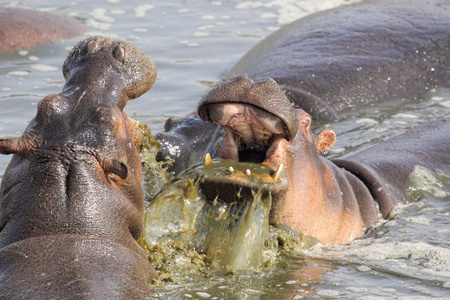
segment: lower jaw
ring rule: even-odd
[[[207,200],[211,201],[218,198],[231,203],[237,199],[245,199],[258,192],[265,196],[270,193],[277,194],[287,189],[287,182],[281,174],[282,169],[274,171],[273,169],[263,164],[244,162],[238,162],[229,160],[215,159],[203,166],[200,182],[201,193],[205,196]]]

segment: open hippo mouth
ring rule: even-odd
[[[198,111],[200,117],[204,120],[221,125],[224,130],[224,137],[220,139],[213,154],[213,158],[218,158],[226,161],[211,160],[208,153],[205,158],[205,165],[210,165],[210,170],[216,168],[217,172],[210,172],[204,179],[201,185],[203,193],[209,199],[213,199],[219,195],[221,199],[226,200],[234,199],[238,196],[245,197],[258,190],[264,192],[284,192],[287,188],[287,180],[284,174],[283,154],[286,143],[296,134],[297,124],[295,110],[279,87],[273,80],[269,79],[255,83],[244,74],[229,81],[212,90],[200,103]]]

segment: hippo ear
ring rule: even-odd
[[[18,137],[8,137],[6,138],[0,138],[0,153],[8,155],[9,154],[17,154],[24,155],[24,151],[23,147],[22,138]]]
[[[11,138],[7,137],[9,138],[1,138],[0,141],[0,153],[3,154],[10,154],[15,153],[17,152],[18,144],[18,138]]]
[[[315,146],[316,144],[316,148],[319,153],[325,153],[331,150],[334,145],[336,141],[336,134],[331,130],[325,130],[321,132],[317,135]]]

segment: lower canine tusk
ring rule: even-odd
[[[211,164],[212,160],[211,161],[211,157],[209,153],[207,153],[204,160],[204,163],[207,167],[207,165]]]
[[[280,165],[277,169],[274,175],[274,180],[278,180],[280,177],[283,170],[284,166],[285,165],[281,164]]]

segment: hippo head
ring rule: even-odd
[[[121,242],[128,245],[142,233],[143,227],[142,223],[144,206],[143,192],[140,185],[142,173],[139,151],[142,136],[124,110],[127,100],[139,97],[151,87],[156,77],[156,65],[146,54],[131,44],[103,37],[91,37],[80,42],[69,54],[63,65],[63,72],[66,82],[62,93],[48,96],[39,103],[36,115],[20,138],[0,138],[0,154],[15,154],[2,181],[0,224],[3,236],[0,244],[10,243],[18,239],[45,234],[68,233],[79,233],[116,238]],[[21,209],[3,207],[16,205],[12,203],[21,203]],[[14,218],[5,214],[14,213]]]
[[[219,158],[241,163],[251,162],[264,165],[271,170],[272,182],[283,186],[272,193],[273,204],[271,210],[270,223],[286,223],[300,230],[304,230],[303,226],[297,226],[302,220],[302,216],[290,213],[302,210],[306,212],[312,211],[306,206],[315,205],[314,201],[323,195],[322,160],[319,154],[330,150],[335,142],[335,133],[330,130],[325,130],[316,136],[311,133],[311,117],[302,110],[296,110],[275,81],[269,78],[254,83],[247,75],[241,75],[223,83],[209,92],[201,101],[198,108],[198,114],[204,121],[213,122],[223,126],[225,135],[214,156]],[[227,181],[227,190],[232,185],[242,186],[242,182],[234,180],[231,175],[228,179],[221,178],[220,185]],[[208,190],[219,183],[213,177],[212,181],[207,179],[203,186]],[[251,170],[247,170],[247,175],[252,174]],[[310,233],[306,230],[305,234]]]
[[[94,36],[79,42],[68,55],[62,67],[64,77],[67,81],[65,88],[72,87],[76,87],[81,83],[104,88],[116,93],[118,97],[116,105],[122,110],[125,106],[128,99],[133,99],[138,97],[150,89],[156,78],[157,70],[156,65],[152,59],[145,54],[142,50],[131,44],[112,39],[102,37]]]
[[[219,155],[223,158],[238,161],[247,155],[254,157],[259,155],[264,157],[272,143],[280,139],[292,140],[298,129],[298,123],[294,107],[287,99],[274,80],[269,78],[256,83],[246,76],[242,75],[225,82],[209,92],[202,100],[198,109],[198,114],[204,121],[213,122],[223,126],[227,134]]]

